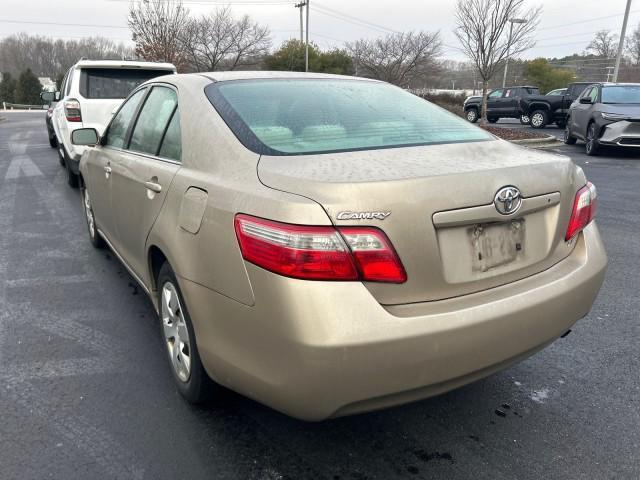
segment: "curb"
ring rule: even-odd
[[[512,143],[523,146],[540,147],[544,147],[561,143],[555,136],[550,134],[546,134],[545,138],[522,139],[518,140],[510,140]]]

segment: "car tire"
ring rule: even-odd
[[[64,152],[63,147],[60,143],[57,143],[57,150],[59,162],[62,167],[66,167],[66,161]]]
[[[67,155],[63,145],[59,143],[58,153],[60,160],[61,164],[66,168],[67,178],[67,184],[72,188],[79,188],[79,176],[72,171],[70,166],[70,162]]]
[[[529,116],[527,115],[521,115],[519,118],[520,123],[523,125],[530,125],[531,121]]]
[[[570,123],[569,119],[568,119],[565,125],[563,139],[564,143],[568,145],[574,145],[577,141],[576,137],[572,136],[571,133],[570,127]]]
[[[557,127],[560,129],[564,129],[565,128],[567,124],[566,121],[559,121],[555,122]]]
[[[587,133],[585,139],[585,153],[589,156],[593,156],[598,155],[599,151],[599,145],[598,141],[596,137],[596,126],[594,122],[590,122],[587,128]]]
[[[487,119],[489,123],[495,123],[500,119],[497,117],[488,117]]]
[[[158,307],[162,337],[168,356],[175,384],[179,392],[189,403],[198,404],[205,402],[211,398],[215,385],[205,371],[200,359],[197,347],[195,334],[186,304],[180,290],[176,276],[168,262],[164,262],[157,277]],[[177,342],[178,348],[174,347]]]
[[[478,122],[479,117],[478,110],[475,108],[469,108],[466,112],[466,118],[469,122],[474,123]]]
[[[539,129],[545,128],[548,123],[548,113],[544,110],[536,110],[531,114],[530,118],[531,122],[531,127]]]
[[[55,136],[49,136],[49,144],[51,148],[57,148],[58,146],[57,140]]]
[[[81,187],[81,198],[86,219],[90,242],[95,248],[100,249],[105,247],[105,240],[100,236],[95,218],[89,193],[83,184]]]

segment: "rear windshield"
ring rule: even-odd
[[[635,85],[631,86],[627,85],[628,86],[604,86],[602,89],[602,103],[631,104],[640,104],[640,85]]]
[[[353,80],[313,79],[267,79],[220,82],[211,85],[205,90],[209,99],[237,137],[246,147],[257,153],[272,155],[289,155],[386,148],[406,146],[491,140],[492,136],[457,116],[399,88],[383,83]]]
[[[172,71],[160,70],[134,69],[122,69],[92,68],[82,70],[80,81],[80,93],[84,98],[93,99],[123,99],[127,97],[131,91],[144,82],[153,78],[173,73]]]

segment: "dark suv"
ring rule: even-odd
[[[519,101],[523,98],[533,95],[539,95],[539,88],[531,86],[513,86],[511,87],[495,89],[490,92],[487,98],[487,120],[491,123],[495,123],[501,118],[518,118],[524,124],[528,123],[529,119],[520,112]],[[464,107],[465,115],[468,121],[475,123],[480,117],[482,102],[482,97],[477,97],[473,96],[465,100]]]
[[[565,93],[561,95],[532,95],[521,98],[519,102],[519,108],[522,114],[528,116],[531,122],[531,126],[535,128],[543,128],[551,123],[555,123],[560,128],[564,128],[570,107],[573,102],[592,82],[575,82],[568,85]]]

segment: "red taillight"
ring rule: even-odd
[[[590,181],[578,191],[575,197],[572,213],[567,231],[564,240],[568,241],[588,225],[595,216],[597,204],[597,192],[595,186]]]
[[[312,280],[370,281],[400,283],[406,281],[406,274],[402,265],[385,234],[376,228],[364,227],[349,227],[337,228],[326,226],[306,226],[286,224],[239,214],[235,220],[235,227],[241,250],[244,259],[274,273],[290,277]]]
[[[67,121],[72,122],[81,122],[82,120],[80,104],[78,100],[74,99],[69,99],[64,102],[64,106],[65,114]]]

